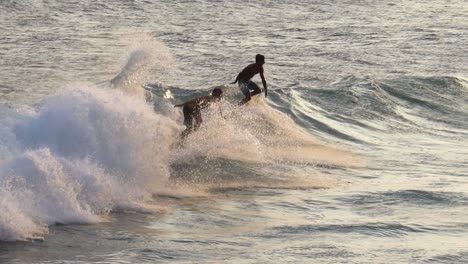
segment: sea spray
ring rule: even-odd
[[[176,70],[174,59],[169,48],[162,43],[156,40],[150,36],[144,33],[136,33],[125,37],[123,41],[127,43],[128,49],[129,51],[125,58],[123,65],[119,73],[110,81],[113,87],[126,91],[127,93],[141,96],[145,94],[145,91],[142,87],[150,81],[153,82],[166,82]]]
[[[102,216],[114,209],[149,209],[145,204],[154,192],[163,189],[169,176],[169,168],[170,147],[180,130],[174,121],[155,113],[142,98],[129,96],[121,91],[87,86],[66,89],[55,95],[45,99],[37,111],[18,114],[15,122],[2,122],[2,134],[14,135],[15,139],[5,143],[8,152],[0,164],[0,211],[5,212],[0,215],[0,240],[13,240],[37,238],[47,231],[46,226],[55,223],[89,223],[103,220]]]
[[[270,107],[260,98],[255,97],[248,105],[240,107],[224,102],[221,108],[223,112],[221,116],[217,107],[213,107],[204,113],[206,118],[202,127],[196,132],[190,135],[181,149],[177,151],[173,157],[175,164],[199,157],[219,158],[250,163],[268,163],[272,164],[287,163],[325,164],[343,166],[353,166],[359,163],[357,157],[350,152],[322,144],[314,137],[297,125],[288,117]]]

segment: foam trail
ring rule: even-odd
[[[352,153],[321,144],[312,136],[304,131],[289,118],[268,106],[262,99],[255,97],[246,107],[239,107],[233,106],[227,103],[223,106],[225,118],[221,118],[216,108],[208,113],[203,126],[195,133],[191,134],[183,148],[179,150],[174,157],[176,162],[190,159],[197,156],[204,156],[256,163],[279,163],[284,162],[322,164],[345,166],[357,165],[358,161]]]
[[[196,131],[190,134],[182,145],[174,151],[171,164],[174,170],[170,180],[176,189],[180,188],[179,193],[186,193],[187,188],[190,191],[199,191],[199,195],[204,195],[203,191],[217,192],[232,188],[289,188],[293,189],[302,188],[328,188],[335,185],[334,180],[323,178],[316,166],[338,167],[359,166],[359,161],[355,154],[322,144],[296,124],[290,118],[275,110],[265,103],[261,97],[254,97],[248,104],[241,107],[221,101],[222,116],[219,108],[214,105],[203,112],[203,125]]]
[[[102,89],[86,86],[63,90],[58,94],[46,99],[38,111],[20,111],[10,120],[2,118],[0,133],[6,135],[1,157],[0,170],[0,240],[12,240],[33,239],[41,236],[47,232],[47,226],[56,223],[90,223],[104,220],[104,216],[111,210],[130,208],[138,210],[152,210],[157,208],[148,203],[153,193],[164,188],[169,175],[170,146],[178,134],[180,128],[171,120],[155,113],[143,99],[136,97],[130,97],[118,90]]]

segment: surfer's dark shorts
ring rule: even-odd
[[[195,119],[195,127],[199,126],[202,120],[201,115],[201,113],[199,109],[195,109],[190,107],[185,106],[183,107],[184,121],[184,125],[188,128],[192,128],[194,124],[193,122]]]
[[[246,95],[250,93],[250,91],[259,90],[261,90],[260,89],[257,84],[250,80],[238,80],[238,84],[240,89],[244,95]]]

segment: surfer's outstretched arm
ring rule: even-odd
[[[234,84],[238,81],[239,77],[239,75],[238,75],[235,80],[236,81],[234,81],[231,83],[229,84]]]
[[[264,77],[263,70],[261,73],[260,71],[260,75],[264,89],[265,95],[266,98],[267,96],[267,85],[266,81]]]

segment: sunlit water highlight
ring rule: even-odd
[[[0,47],[2,51],[0,97],[0,263],[151,263],[158,262],[191,263],[466,263],[468,186],[467,159],[468,139],[467,23],[465,1],[435,3],[420,1],[387,3],[354,1],[322,3],[289,1],[211,2],[136,1],[119,3],[104,1],[61,2],[57,1],[4,1],[0,3]],[[181,112],[172,104],[208,93],[215,86],[223,88],[226,96],[221,105],[222,117],[216,108],[204,112],[204,126],[180,147],[177,137],[183,129]],[[237,87],[227,84],[258,52],[266,55],[266,77],[270,87],[269,98],[259,96],[245,107],[236,106],[241,97]]]

